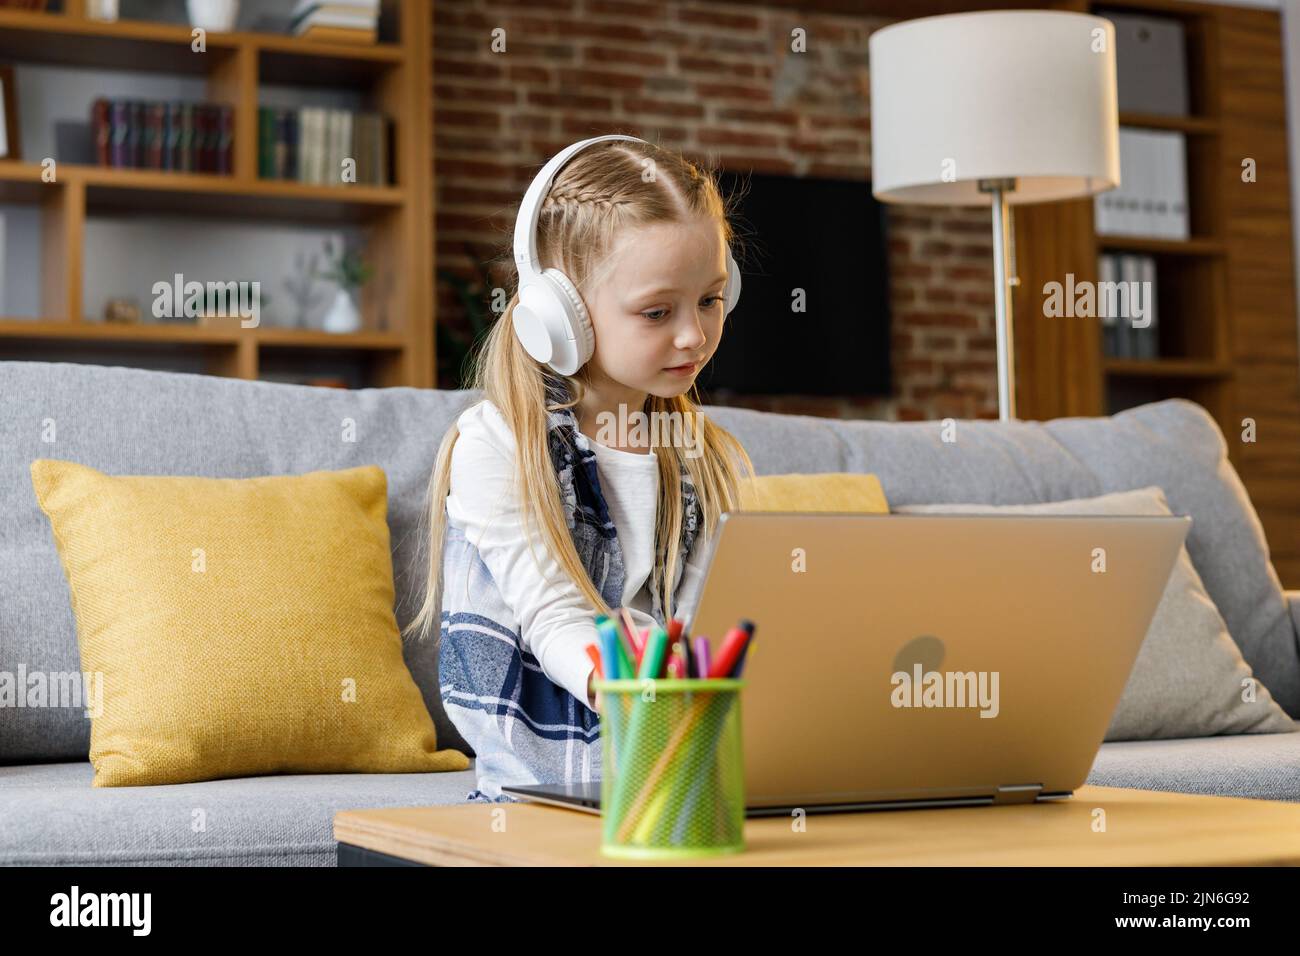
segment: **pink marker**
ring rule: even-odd
[[[700,635],[694,639],[697,671],[696,678],[707,678],[710,666],[710,647],[708,637]]]

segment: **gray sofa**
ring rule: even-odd
[[[388,473],[398,622],[405,625],[417,606],[427,552],[416,527],[438,442],[458,412],[478,398],[474,393],[401,388],[343,391],[112,367],[34,362],[0,363],[0,672],[73,672],[81,669],[67,586],[47,522],[34,500],[28,468],[34,458],[72,459],[110,473],[244,477],[378,464]],[[960,422],[957,443],[942,443],[938,424],[824,420],[717,407],[706,410],[744,443],[760,473],[849,471],[877,473],[892,505],[955,501],[1001,504],[1051,501],[1159,484],[1174,511],[1194,517],[1187,545],[1195,565],[1253,671],[1293,719],[1300,715],[1300,593],[1281,590],[1257,517],[1225,454],[1224,439],[1211,418],[1193,403],[1173,399],[1104,418],[1014,423]],[[474,787],[473,771],[443,774],[284,775],[138,788],[91,788],[88,721],[79,707],[0,708],[0,864],[150,864],[333,865],[332,815],[346,808],[458,803]],[[1300,727],[1293,733],[1104,744],[1088,779],[1093,784],[1300,801]],[[406,646],[406,661],[435,720],[441,746],[466,747],[441,710],[432,642]],[[354,444],[339,439],[343,418],[357,422]],[[207,826],[198,833],[191,825],[195,808],[203,808]]]

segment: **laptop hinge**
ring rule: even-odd
[[[994,805],[1029,803],[1034,802],[1043,788],[1042,784],[999,785],[993,800]]]

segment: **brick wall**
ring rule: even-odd
[[[510,271],[511,210],[542,162],[565,145],[585,136],[618,131],[662,140],[721,167],[814,176],[870,178],[868,35],[890,21],[877,18],[801,14],[783,9],[684,2],[625,2],[621,0],[438,0],[435,6],[434,101],[437,268],[474,277],[477,263],[498,255],[493,281],[504,286]],[[987,210],[890,205],[888,213],[895,388],[891,398],[860,400],[818,397],[736,397],[726,403],[807,415],[895,419],[997,416],[990,226]],[[464,332],[466,317],[448,283],[439,282],[438,321]],[[805,29],[807,53],[790,53],[791,29]],[[492,30],[505,29],[506,52],[492,52]],[[442,367],[440,385],[453,384],[452,370]]]

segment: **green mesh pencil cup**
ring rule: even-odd
[[[740,697],[743,679],[656,679],[595,680],[593,686],[601,695],[602,779],[602,854],[627,859],[687,859],[742,851],[745,802]]]

